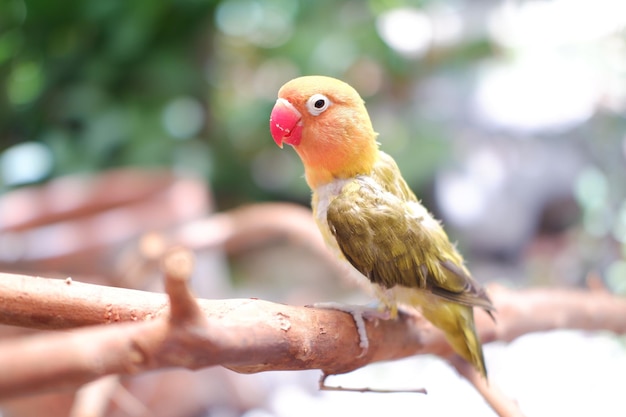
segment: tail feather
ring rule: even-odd
[[[441,300],[439,306],[432,308],[423,308],[424,316],[434,325],[444,331],[446,338],[456,353],[473,365],[487,380],[487,372],[481,343],[476,332],[474,320],[473,308],[472,307]]]
[[[487,373],[482,346],[475,329],[473,310],[470,306],[467,316],[463,318],[466,320],[461,326],[463,328],[462,333],[464,340],[456,342],[453,346],[456,351],[460,353],[463,358],[472,364],[482,375],[487,380]],[[461,343],[465,345],[458,350],[455,345],[460,345]],[[450,335],[445,336],[450,340]],[[461,349],[464,352],[459,352]]]

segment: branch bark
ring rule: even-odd
[[[165,266],[170,307],[166,295],[86,284],[67,280],[56,280],[0,273],[0,323],[44,329],[61,329],[98,324],[117,324],[105,326],[95,326],[4,341],[0,345],[0,398],[63,388],[76,388],[84,383],[108,374],[130,374],[174,366],[192,369],[218,365],[243,373],[282,370],[319,369],[328,374],[344,373],[373,362],[429,353],[451,359],[453,353],[440,331],[416,313],[403,313],[397,321],[367,321],[370,347],[366,355],[360,357],[359,341],[351,315],[338,311],[284,305],[256,299],[195,300],[185,285],[186,272],[168,270]],[[482,312],[476,312],[477,328],[484,343],[496,340],[509,341],[525,333],[562,328],[594,330],[604,329],[626,334],[626,300],[598,291],[539,289],[513,292],[493,285],[489,292],[498,310],[496,325]],[[175,252],[172,264],[185,267],[185,256]]]
[[[352,317],[339,311],[289,306],[254,299],[236,300],[195,300],[186,283],[193,265],[190,253],[178,249],[166,256],[163,265],[167,295],[86,284],[70,280],[53,280],[20,275],[0,274],[0,323],[40,329],[74,329],[0,342],[0,399],[65,388],[72,389],[104,375],[137,373],[167,367],[199,368],[218,365],[243,373],[277,370],[321,369],[326,375],[347,372],[373,362],[429,353],[448,359],[476,388],[498,414],[505,416],[521,415],[519,408],[492,384],[488,384],[452,352],[441,332],[416,313],[403,313],[397,321],[367,321],[370,349],[362,357]],[[496,324],[478,310],[476,320],[479,333],[484,343],[496,340],[509,341],[529,332],[564,328],[592,330],[604,329],[626,334],[626,301],[602,291],[539,289],[514,292],[492,285],[490,294],[498,311]],[[222,246],[234,253],[274,239],[288,240],[307,246],[334,265],[307,210],[288,204],[266,204],[246,207],[186,224],[172,232],[171,239],[191,248]],[[87,392],[83,403],[90,403]]]

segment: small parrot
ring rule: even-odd
[[[424,207],[409,188],[393,158],[379,149],[377,138],[363,100],[354,88],[338,79],[322,76],[306,76],[291,80],[281,87],[270,117],[270,132],[277,145],[282,148],[284,143],[292,146],[303,162],[306,180],[312,191],[312,208],[315,219],[327,245],[359,272],[393,318],[397,317],[397,303],[419,308],[429,321],[444,332],[449,343],[460,356],[470,363],[486,378],[487,374],[482,348],[475,329],[473,307],[481,307],[491,315],[494,308],[486,292],[471,276],[460,254],[449,240],[442,226]]]

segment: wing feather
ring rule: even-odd
[[[359,176],[344,186],[341,192],[328,206],[327,221],[341,251],[347,260],[369,280],[386,288],[390,288],[399,285],[427,290],[443,298],[459,303],[491,310],[493,307],[484,289],[472,278],[463,264],[462,258],[450,242],[442,228],[418,202],[410,191],[411,199],[404,195],[398,196],[382,186],[371,176]],[[400,176],[403,194],[408,188]]]

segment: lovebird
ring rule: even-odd
[[[471,364],[486,378],[487,374],[482,348],[475,329],[473,307],[480,307],[492,315],[494,308],[486,292],[471,276],[454,244],[450,241],[443,228],[420,202],[404,180],[394,159],[379,149],[377,138],[363,100],[355,89],[343,81],[325,76],[305,76],[291,80],[281,87],[270,117],[270,132],[277,145],[282,148],[285,143],[293,147],[303,162],[306,181],[311,189],[313,214],[326,243],[337,255],[357,270],[392,318],[397,317],[397,304],[418,308],[427,320],[443,331],[454,351]]]

